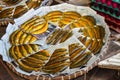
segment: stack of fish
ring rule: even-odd
[[[10,36],[9,39],[11,46],[9,50],[9,54],[14,60],[15,61],[18,63],[20,68],[25,71],[29,72],[36,71],[40,71],[40,68],[44,65],[46,60],[50,57],[50,53],[46,50],[41,50],[41,45],[36,43],[35,42],[39,39],[34,35],[39,35],[45,33],[46,31],[49,32],[48,27],[48,22],[42,18],[38,16],[36,16],[34,17],[21,25],[19,28],[20,29],[15,30]]]
[[[29,20],[20,25],[18,29],[13,32],[10,36],[9,39],[11,46],[9,49],[9,54],[11,58],[15,62],[16,62],[20,69],[21,69],[27,72],[37,71],[42,72],[49,74],[55,74],[61,72],[65,70],[79,68],[83,66],[89,61],[92,56],[93,55],[98,54],[101,49],[103,45],[104,42],[103,42],[105,34],[105,29],[101,26],[96,23],[96,19],[92,16],[87,15],[81,16],[81,14],[75,11],[68,11],[64,12],[60,11],[51,11],[40,17],[41,16],[35,16]],[[42,49],[40,48],[45,46],[43,45],[38,44],[38,38],[39,40],[41,36],[37,36],[45,33],[50,33],[47,35],[43,35],[45,43],[48,47],[44,49]],[[54,29],[51,30],[51,24],[55,26]],[[74,33],[74,30],[78,30],[76,31]],[[78,36],[75,35],[77,34]]]
[[[0,11],[0,18],[1,22],[0,20],[0,25],[7,25],[9,22],[14,23],[13,19],[17,18],[21,16],[29,10],[33,8],[34,9],[35,9],[41,6],[43,1],[45,0],[2,0],[1,3],[0,8],[1,6]]]

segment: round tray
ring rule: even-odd
[[[14,25],[10,24],[8,26],[6,30],[6,34],[3,36],[1,42],[0,40],[0,45],[2,45],[2,47],[0,47],[1,48],[0,53],[2,56],[4,61],[6,61],[8,66],[9,66],[10,69],[18,75],[27,79],[38,80],[67,80],[75,78],[86,73],[94,67],[97,66],[98,62],[101,61],[108,48],[109,40],[110,32],[108,27],[104,21],[104,18],[97,14],[96,13],[95,11],[88,7],[84,7],[72,5],[70,4],[65,3],[63,4],[52,6],[50,6],[42,7],[32,12],[34,13],[32,15],[30,10],[29,12],[28,10],[28,13],[19,18],[15,20],[15,24]],[[105,29],[105,40],[104,38],[105,43],[102,48],[99,54],[95,55],[97,57],[95,58],[91,61],[90,60],[90,65],[87,66],[74,72],[75,73],[70,73],[66,75],[57,75],[53,77],[45,75],[39,74],[40,75],[29,74],[29,75],[24,73],[20,71],[16,68],[14,66],[16,65],[11,64],[11,63],[8,58],[10,57],[5,53],[7,53],[6,48],[7,50],[7,46],[8,40],[6,40],[10,38],[7,38],[9,34],[10,31],[11,33],[13,27],[17,27],[22,24],[29,19],[36,15],[43,15],[51,11],[56,11],[54,10],[67,11],[76,11],[83,15],[89,15],[94,16],[94,17],[98,23],[100,23]],[[8,30],[11,29],[11,31]],[[7,56],[9,57],[6,57]]]

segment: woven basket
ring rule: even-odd
[[[61,75],[53,77],[48,76],[44,75],[30,75],[30,76],[20,73],[17,71],[16,70],[14,64],[10,63],[7,62],[7,64],[11,70],[17,74],[17,75],[22,77],[26,79],[33,80],[69,80],[80,76],[87,73],[87,72],[96,66],[97,66],[98,62],[100,62],[103,58],[106,53],[106,51],[103,51],[102,54],[101,54],[98,56],[97,57],[96,61],[95,61],[90,65],[83,69],[81,69],[81,70],[71,74],[67,75]],[[103,48],[107,49],[109,44],[109,40],[108,38],[108,42],[107,42],[105,47]],[[63,4],[66,5],[68,4]],[[109,35],[109,32],[108,33]]]
[[[2,18],[2,19],[0,19],[0,26],[7,26],[8,25],[8,23],[14,23],[14,18]],[[14,5],[9,5],[4,2],[2,0],[0,1],[0,6],[3,6],[3,9],[7,7],[10,8],[9,7],[14,7],[15,8],[16,6],[23,5],[23,3],[19,3]],[[47,6],[51,5],[53,1],[53,0],[44,0],[45,2],[39,6],[44,6],[47,5]],[[24,2],[24,0],[22,0]],[[5,6],[7,6],[5,7]],[[26,1],[26,0],[25,0]],[[25,5],[26,5],[26,4]],[[4,6],[3,5],[4,5]]]

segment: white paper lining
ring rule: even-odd
[[[90,60],[88,63],[88,66],[89,66],[96,61],[99,56],[100,55],[105,53],[103,52],[106,52],[108,41],[109,43],[108,39],[109,41],[110,32],[108,28],[108,27],[104,21],[104,18],[100,16],[97,14],[95,14],[97,13],[90,8],[88,7],[75,6],[70,4],[65,3],[63,4],[52,6],[50,6],[42,7],[34,11],[33,9],[32,9],[26,13],[26,14],[19,18],[15,20],[15,24],[14,25],[10,24],[8,26],[6,30],[6,34],[2,37],[2,42],[1,40],[0,45],[6,46],[4,47],[2,47],[0,52],[2,53],[0,53],[3,57],[3,60],[7,62],[10,62],[8,57],[5,56],[7,56],[6,53],[7,53],[6,51],[6,47],[8,48],[7,46],[11,45],[9,43],[8,45],[9,39],[9,37],[8,37],[13,31],[17,29],[19,25],[20,25],[29,19],[36,15],[38,15],[42,16],[51,11],[57,10],[64,11],[76,11],[82,15],[88,15],[95,16],[93,17],[97,20],[97,24],[101,24],[105,29],[106,33],[105,38],[105,42],[106,42],[101,51],[100,54],[99,54],[96,56],[95,56],[91,59]],[[31,75],[19,69],[15,68],[18,72],[24,74],[29,75]],[[74,69],[74,71],[72,73],[77,72],[75,71],[80,71],[80,69]],[[35,74],[34,72],[30,74]],[[87,69],[87,67],[85,68],[83,69]],[[71,73],[71,72],[69,73],[70,75]],[[28,16],[29,15],[31,16]]]

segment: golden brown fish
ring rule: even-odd
[[[27,0],[26,3],[29,9],[34,8],[34,9],[40,6],[42,1],[44,0]]]
[[[20,68],[25,71],[27,72],[38,71],[41,69],[39,68],[34,68],[23,63],[21,62],[23,61],[18,60],[17,63],[18,63]]]
[[[0,19],[5,18],[12,18],[12,15],[14,8],[9,8],[2,10],[0,13]]]
[[[20,5],[16,7],[13,15],[13,18],[18,18],[19,17],[28,11],[28,8],[24,5]]]

